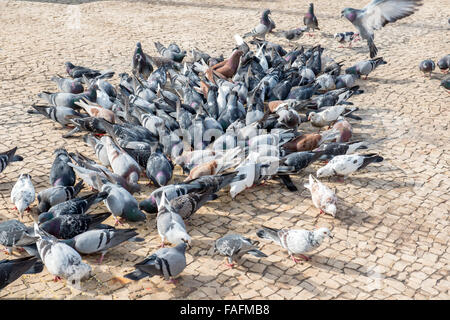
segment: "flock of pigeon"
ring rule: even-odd
[[[291,191],[298,191],[290,176],[299,174],[312,163],[324,163],[304,186],[310,190],[313,204],[323,213],[335,216],[337,212],[335,192],[318,178],[349,175],[384,159],[375,153],[356,153],[369,147],[364,141],[352,141],[352,126],[348,119],[361,120],[354,112],[358,110],[348,99],[364,92],[355,83],[362,76],[366,77],[386,60],[375,57],[377,50],[373,42],[373,30],[413,13],[421,1],[413,0],[375,0],[362,10],[347,8],[341,12],[358,30],[360,34],[344,33],[335,36],[341,42],[351,42],[360,36],[368,42],[372,59],[360,62],[342,71],[343,64],[326,55],[320,45],[311,48],[297,47],[287,52],[281,45],[265,40],[267,33],[290,40],[297,40],[306,31],[320,30],[312,3],[304,19],[305,28],[275,32],[275,23],[269,16],[271,10],[264,10],[259,25],[242,37],[235,35],[236,47],[228,58],[212,56],[197,49],[191,49],[192,61],[186,62],[187,53],[174,43],[166,47],[157,41],[154,45],[160,56],[152,56],[144,52],[141,44],[137,43],[132,59],[132,74],[121,73],[119,84],[114,87],[108,80],[116,74],[111,70],[97,70],[65,63],[68,79],[58,75],[52,78],[60,91],[56,93],[42,92],[38,96],[48,104],[33,104],[29,113],[42,115],[71,130],[62,137],[67,138],[82,134],[82,140],[94,150],[97,159],[93,160],[79,152],[68,153],[64,148],[56,149],[49,177],[50,187],[37,194],[39,216],[35,224],[30,227],[15,219],[0,223],[0,242],[11,253],[13,248],[27,251],[29,258],[0,261],[0,289],[26,273],[41,273],[44,265],[55,278],[79,281],[90,277],[91,267],[82,260],[80,254],[101,253],[99,264],[108,250],[127,241],[142,242],[135,228],[127,229],[115,228],[124,221],[145,221],[149,215],[156,213],[157,230],[163,247],[135,266],[136,270],[124,276],[133,280],[158,275],[172,281],[186,268],[185,250],[193,244],[185,223],[202,205],[219,197],[218,192],[229,186],[232,199],[246,189],[270,179],[279,179]],[[309,259],[305,254],[319,247],[325,238],[333,236],[329,229],[303,230],[279,230],[264,226],[256,232],[258,237],[276,242],[287,251],[295,262]],[[258,242],[237,234],[229,234],[215,241],[214,251],[227,257],[230,268],[244,254],[266,257],[257,247]],[[21,174],[11,193],[11,200],[18,210],[20,219],[36,198],[30,174]],[[133,195],[140,192],[139,180],[144,174],[157,189],[139,204]],[[14,149],[0,154],[0,173],[11,162],[23,160]],[[171,183],[175,166],[180,166],[187,177],[183,182]],[[108,211],[100,214],[88,214],[91,206],[103,201]],[[116,220],[115,226],[102,224],[111,214]],[[306,133],[302,130],[309,122],[318,132]],[[92,192],[84,196],[78,194],[88,186]],[[248,44],[243,39],[252,37]]]
[[[433,60],[430,59],[426,59],[419,64],[419,69],[423,72],[424,76],[429,75],[430,80],[432,76],[432,72],[436,69],[436,65]],[[450,66],[450,54],[447,54],[438,61],[437,64],[442,73],[448,73]],[[441,80],[440,86],[444,87],[446,90],[450,90],[450,80],[450,76],[448,76]],[[446,92],[450,93],[450,91]]]

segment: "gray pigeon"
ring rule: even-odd
[[[367,6],[362,9],[344,8],[341,13],[343,18],[344,17],[349,20],[358,30],[361,37],[367,41],[369,48],[371,58],[376,57],[378,50],[374,43],[374,31],[380,29],[389,23],[391,23],[411,15],[422,5],[422,0],[372,0]]]
[[[33,227],[27,227],[21,222],[17,220],[13,219],[14,220],[8,220],[0,223],[0,244],[7,248],[7,253],[12,254],[13,248],[17,247],[21,247],[32,244],[36,242],[36,238],[34,236]]]
[[[68,125],[72,124],[71,119],[76,118],[81,118],[85,116],[70,108],[57,106],[59,107],[43,105],[38,105],[34,104],[30,106],[35,109],[35,111],[31,109],[26,112],[33,114],[41,114],[50,119],[60,124],[64,129]]]
[[[109,166],[110,164],[106,148],[104,144],[105,139],[102,137],[101,139],[97,139],[94,135],[90,134],[88,134],[84,136],[83,137],[84,142],[91,146],[93,148],[98,159],[103,166]]]
[[[164,186],[168,184],[172,177],[173,173],[174,166],[173,164],[161,150],[157,150],[152,153],[148,159],[146,169],[146,174],[149,179],[158,187]]]
[[[437,63],[437,64],[439,68],[442,72],[447,73],[449,69],[450,65],[450,54],[447,54],[447,55],[441,58]]]
[[[308,28],[308,32],[311,28],[313,31],[313,33],[316,29],[319,30],[318,22],[317,18],[314,13],[314,5],[315,4],[311,3],[309,5],[308,11],[305,15],[303,19],[304,25]]]
[[[89,254],[101,252],[101,256],[98,262],[101,264],[106,253],[110,249],[126,241],[140,242],[145,240],[141,238],[137,238],[138,233],[133,229],[103,229],[99,230],[90,230],[76,236],[72,239],[63,241],[72,247],[78,252],[82,254]]]
[[[75,178],[75,173],[73,169],[67,164],[73,162],[70,160],[68,152],[63,148],[59,148],[54,151],[55,159],[52,165],[50,173],[50,184],[55,187],[56,186],[74,186],[76,177]]]
[[[419,64],[419,67],[420,71],[424,73],[424,75],[425,77],[428,73],[431,79],[432,71],[436,70],[435,69],[435,62],[430,59],[426,59]]]
[[[22,274],[32,274],[41,272],[43,269],[43,264],[40,262],[38,262],[38,258],[29,256],[31,257],[22,258],[11,260],[0,260],[0,290],[4,288],[11,283],[19,278]]]
[[[326,237],[334,238],[333,236],[328,228],[320,228],[313,231],[303,230],[292,230],[282,229],[280,230],[262,226],[264,227],[257,231],[257,236],[264,239],[272,240],[284,248],[287,249],[290,256],[296,264],[299,260],[294,257],[294,254],[299,256],[305,260],[311,259],[302,254],[318,248]]]
[[[105,183],[102,188],[102,192],[106,192],[108,194],[104,202],[108,209],[113,215],[116,220],[116,225],[120,222],[119,218],[134,222],[146,220],[146,215],[140,211],[138,202],[126,189],[117,185],[110,183]]]
[[[16,162],[24,160],[22,159],[24,158],[18,155],[15,155],[15,153],[17,149],[17,147],[14,148],[8,151],[0,153],[0,173],[3,172],[10,162]]]
[[[264,253],[259,250],[256,246],[260,241],[253,241],[250,239],[237,234],[229,234],[215,241],[214,248],[214,252],[217,252],[222,255],[227,256],[228,261],[227,266],[232,268],[234,265],[233,261],[235,261],[243,255],[247,253],[251,254],[257,257],[268,257]]]
[[[37,197],[38,203],[38,208],[39,212],[45,212],[52,207],[58,204],[72,199],[77,196],[83,187],[83,181],[79,181],[75,186],[59,186],[46,189],[38,193]]]
[[[48,271],[55,276],[55,281],[64,278],[73,282],[77,282],[89,277],[91,272],[91,267],[87,264],[83,262],[81,257],[78,252],[74,249],[43,231],[39,229],[38,225],[35,222],[34,229],[35,233],[38,237],[37,246],[39,254]]]
[[[168,243],[175,245],[182,243],[186,243],[190,244],[191,238],[186,230],[186,226],[182,218],[179,214],[172,210],[164,209],[160,208],[158,212],[157,221],[157,229],[159,234],[161,238],[161,245],[163,248],[165,244]]]
[[[71,79],[67,79],[58,75],[53,77],[52,76],[51,81],[56,82],[58,89],[62,92],[77,94],[82,93],[84,90],[81,78]]]
[[[15,208],[18,210],[20,219],[24,218],[23,217],[24,210],[30,211],[29,206],[34,202],[35,198],[35,190],[29,174],[21,174],[18,180],[12,189],[11,194],[11,202],[15,204]]]
[[[132,280],[139,280],[145,277],[161,276],[168,280],[172,281],[186,268],[186,259],[185,252],[187,247],[187,243],[181,243],[174,247],[170,248],[162,248],[158,250],[153,254],[141,262],[135,265],[136,270],[124,276]]]
[[[244,38],[251,36],[255,38],[261,38],[265,39],[266,34],[271,30],[271,22],[269,16],[271,13],[270,9],[267,9],[263,11],[261,19],[259,24],[253,29],[249,32],[243,35],[243,39]]]
[[[86,99],[91,102],[97,102],[97,92],[98,86],[94,84],[86,91],[82,93],[77,94],[62,92],[53,93],[45,91],[38,94],[38,97],[45,100],[50,104],[56,107],[58,106],[72,108],[77,109],[81,108],[75,103],[83,100],[81,99]]]

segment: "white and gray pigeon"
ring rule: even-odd
[[[68,245],[60,241],[54,237],[39,229],[38,225],[35,222],[34,227],[34,231],[38,238],[37,242],[37,246],[39,254],[48,271],[55,276],[55,281],[64,278],[72,282],[76,282],[89,278],[91,271],[91,267],[87,264],[83,262],[79,253]]]
[[[318,169],[316,175],[319,179],[321,177],[340,176],[345,176],[353,173],[364,168],[371,163],[382,162],[384,159],[376,154],[355,154],[351,155],[339,155],[335,157],[323,167]]]
[[[24,174],[24,173],[19,176],[18,180],[13,187],[11,193],[11,202],[15,204],[15,208],[18,210],[20,219],[24,218],[23,217],[24,210],[30,211],[29,206],[34,202],[35,198],[35,190],[29,174]]]
[[[101,253],[101,257],[99,258],[98,263],[101,264],[107,251],[111,248],[117,246],[126,241],[141,242],[145,240],[137,237],[138,235],[135,228],[131,229],[99,229],[89,230],[70,239],[63,241],[75,249],[78,253],[84,254]]]
[[[361,37],[367,41],[369,48],[371,58],[376,57],[378,50],[374,43],[374,31],[380,29],[389,23],[391,23],[411,15],[422,5],[422,0],[373,0],[362,9],[344,8],[341,13],[341,16],[349,20],[358,30]]]
[[[362,61],[357,63],[353,66],[345,70],[346,75],[347,74],[353,74],[359,76],[363,75],[366,77],[363,79],[367,79],[368,75],[373,71],[380,65],[387,64],[387,62],[381,57],[375,59]]]
[[[126,179],[129,183],[134,184],[138,182],[141,171],[139,164],[127,153],[122,150],[114,143],[110,137],[105,137],[104,144],[106,148],[108,156],[109,161],[114,173],[119,175]]]
[[[263,226],[260,230],[257,231],[257,236],[264,239],[272,240],[287,250],[292,260],[296,263],[300,261],[293,255],[298,255],[306,261],[311,259],[303,254],[314,250],[318,248],[326,237],[334,238],[333,236],[328,228],[321,228],[311,231],[300,229],[289,230],[287,229],[275,229]]]
[[[316,127],[322,127],[331,125],[332,123],[336,121],[341,114],[345,111],[346,107],[347,106],[341,105],[336,105],[334,106],[328,107],[324,110],[320,112],[310,112],[308,116],[308,120],[311,121],[311,124]]]
[[[13,248],[20,248],[24,246],[30,245],[36,242],[34,235],[33,227],[28,227],[18,220],[12,219],[0,223],[0,244],[6,247],[7,251],[6,254],[12,254]]]
[[[255,38],[261,38],[265,39],[266,34],[271,30],[271,26],[272,24],[270,20],[269,15],[271,13],[270,9],[267,9],[263,11],[261,19],[259,24],[253,29],[249,32],[244,34],[242,38],[246,38],[251,36]]]
[[[160,204],[158,207],[158,214],[156,220],[158,233],[161,238],[161,245],[163,248],[166,242],[175,245],[186,243],[190,245],[191,241],[191,237],[187,232],[185,224],[182,217],[172,208],[169,201],[166,197],[165,193],[163,193],[161,199]]]
[[[331,215],[335,217],[337,209],[336,205],[337,201],[337,198],[334,191],[322,183],[310,174],[309,177],[309,184],[304,185],[311,193],[312,201],[315,207],[319,209],[321,214],[326,213]]]
[[[160,276],[167,280],[173,282],[178,275],[186,268],[186,258],[185,254],[187,246],[187,243],[181,243],[174,247],[168,248],[161,248],[144,260],[134,266],[136,270],[124,276],[127,278],[136,281],[146,277]]]
[[[23,160],[23,157],[19,156],[20,155],[15,155],[16,150],[17,152],[17,147],[14,147],[14,148],[5,152],[1,152],[0,155],[0,173],[3,172],[10,162],[18,162]]]
[[[214,244],[214,253],[217,252],[222,255],[226,256],[228,261],[227,266],[232,268],[234,265],[233,261],[236,261],[242,257],[243,255],[248,253],[260,258],[263,257],[267,257],[267,255],[262,252],[258,249],[256,245],[259,244],[259,241],[254,241],[250,239],[237,234],[230,234],[216,240]]]

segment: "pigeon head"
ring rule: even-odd
[[[270,25],[269,14],[271,14],[271,13],[270,9],[267,9],[263,11],[261,20],[260,22],[265,25]]]
[[[144,221],[146,218],[145,214],[141,211],[139,209],[137,206],[127,206],[124,210],[124,215],[128,221],[136,222],[139,221]]]
[[[357,15],[357,13],[355,9],[351,8],[344,8],[341,13],[341,17],[345,17],[346,18],[351,22],[352,22],[356,19]]]
[[[191,240],[191,238],[185,229],[179,224],[174,224],[173,227],[168,230],[165,235],[168,242],[169,242],[174,245],[185,244],[190,246]]]
[[[333,236],[328,228],[324,227],[323,227],[314,231],[315,238],[320,242],[326,237],[333,238]]]
[[[157,213],[158,211],[158,206],[156,200],[153,196],[150,196],[148,199],[144,200],[139,203],[139,207],[140,209],[145,211],[148,213]]]
[[[335,217],[337,209],[335,201],[332,197],[329,197],[326,201],[325,207],[323,209],[324,212],[333,216],[334,217]]]
[[[65,62],[66,69],[69,74],[69,71],[73,69],[75,66],[70,62]]]
[[[52,220],[54,218],[54,214],[51,212],[42,212],[38,217],[38,223],[39,225],[48,221]]]
[[[31,175],[27,173],[22,173],[21,175],[20,173],[19,179],[31,179]]]

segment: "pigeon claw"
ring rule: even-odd
[[[231,269],[233,269],[235,265],[236,264],[232,263],[231,264],[227,262],[224,264]]]
[[[61,280],[61,277],[57,276],[55,276],[53,281],[55,282],[59,282],[57,281]]]

